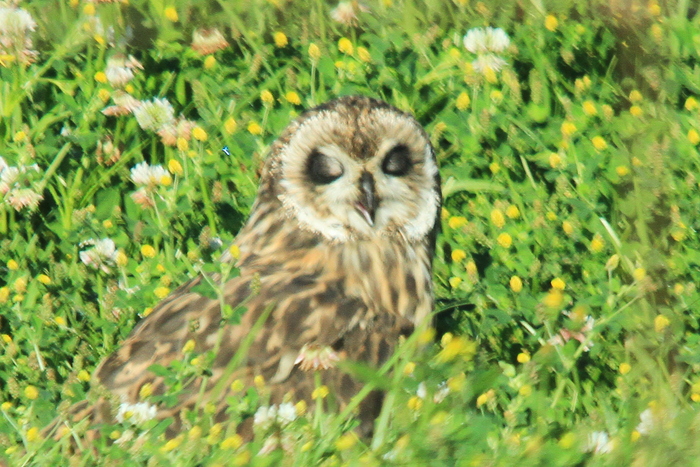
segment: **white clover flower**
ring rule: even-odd
[[[141,402],[133,404],[124,402],[119,407],[118,412],[115,418],[120,423],[127,422],[133,425],[142,425],[148,421],[154,419],[157,413],[156,406],[145,402]]]
[[[35,164],[28,166],[9,166],[3,158],[0,158],[0,196],[4,197],[4,201],[18,211],[25,208],[35,209],[43,198],[42,194],[35,192],[33,184],[33,173],[39,173],[39,166]]]
[[[510,39],[503,29],[487,27],[488,28],[476,28],[470,29],[464,37],[463,41],[466,49],[474,54],[493,53],[500,53],[506,50],[510,43]]]
[[[131,168],[131,179],[137,186],[151,188],[161,185],[166,186],[172,184],[172,177],[166,169],[159,165],[151,166],[146,162],[142,162]]]
[[[500,28],[474,28],[469,30],[463,39],[464,46],[470,52],[477,55],[477,58],[471,63],[476,72],[486,72],[487,70],[498,71],[506,64],[505,60],[496,54],[504,52],[510,44],[510,40],[507,34]]]
[[[421,382],[418,386],[416,392],[417,397],[421,399],[425,399],[427,396],[427,388],[425,383]]]
[[[37,207],[39,203],[44,197],[33,190],[29,188],[19,188],[21,189],[12,190],[7,196],[7,201],[17,212],[24,208],[28,208],[33,209]],[[0,184],[0,191],[2,191],[2,187]]]
[[[450,390],[445,381],[443,381],[443,382],[439,384],[437,390],[434,395],[433,398],[433,402],[437,404],[441,403],[447,396],[450,392]]]
[[[5,165],[5,166],[0,173],[0,194],[5,194],[10,191],[13,186],[19,179],[20,171],[18,167],[10,166]]]
[[[597,454],[604,454],[608,453],[612,451],[614,447],[614,443],[610,440],[608,434],[603,431],[596,431],[591,433],[590,433],[586,444],[584,448],[585,452],[593,452]]]
[[[483,55],[479,55],[472,63],[472,66],[476,72],[483,73],[489,69],[495,72],[499,71],[506,63],[506,61],[500,57],[496,55],[492,54],[487,54]]]
[[[124,57],[121,53],[109,58],[107,62],[107,66],[105,70],[105,75],[112,86],[117,87],[121,87],[128,83],[134,76],[133,68],[143,69],[143,66],[132,56]]]
[[[24,9],[6,6],[0,7],[0,53],[12,55],[15,55],[19,62],[26,64],[32,62],[37,55],[36,51],[31,50],[32,45],[32,41],[30,33],[36,29],[36,23],[28,12]]]
[[[277,405],[272,405],[270,406],[263,406],[259,407],[254,416],[254,426],[259,428],[264,431],[268,430],[275,422],[277,415]]]
[[[320,347],[314,344],[305,344],[300,351],[300,352],[295,361],[295,364],[299,364],[299,366],[302,371],[317,370],[321,369],[326,370],[335,367],[336,362],[341,359],[338,355],[331,347],[327,346]]]
[[[134,78],[134,73],[130,68],[119,66],[110,65],[108,60],[108,65],[105,70],[105,74],[110,84],[115,87],[122,87]]]
[[[637,425],[636,429],[640,434],[645,435],[650,434],[654,427],[654,416],[651,408],[649,408],[640,413],[640,423]]]
[[[84,264],[93,268],[107,273],[112,272],[110,268],[116,264],[117,252],[115,244],[113,240],[109,238],[105,238],[101,240],[90,239],[80,244],[81,247],[89,245],[93,245],[93,248],[82,251],[79,254],[81,260]]]
[[[171,104],[164,98],[155,98],[151,101],[141,101],[141,105],[133,110],[134,115],[141,128],[145,130],[157,131],[165,125],[173,123],[175,118],[174,110]]]
[[[225,48],[229,45],[221,32],[217,29],[205,30],[207,29],[198,29],[193,31],[193,40],[191,46],[191,48],[202,55],[208,55]]]
[[[279,405],[277,413],[277,419],[280,425],[283,427],[291,423],[295,420],[297,416],[296,411],[294,404],[287,402]]]
[[[335,21],[344,25],[349,26],[357,24],[358,16],[358,12],[368,12],[369,8],[356,1],[344,1],[339,3],[330,13],[331,18]]]

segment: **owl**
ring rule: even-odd
[[[389,359],[400,337],[427,323],[433,306],[432,266],[441,202],[439,175],[435,154],[427,135],[415,118],[379,100],[358,95],[333,100],[307,111],[289,125],[271,147],[261,173],[259,189],[249,217],[233,243],[238,248],[228,249],[220,260],[235,264],[240,274],[234,277],[200,276],[184,284],[159,303],[148,316],[139,322],[121,346],[98,366],[94,376],[107,395],[94,402],[77,405],[70,418],[74,421],[90,416],[92,423],[114,423],[119,411],[142,403],[145,386],[154,396],[164,392],[164,379],[148,369],[154,364],[165,365],[182,358],[184,345],[197,354],[212,351],[215,356],[205,379],[199,377],[186,384],[174,404],[147,406],[156,418],[174,417],[171,432],[182,429],[181,411],[201,408],[205,403],[215,408],[215,420],[224,420],[231,383],[237,380],[252,387],[254,378],[263,377],[272,403],[304,399],[311,405],[316,371],[341,409],[366,384],[337,367],[338,360],[359,361],[376,368]],[[360,432],[369,435],[382,401],[382,392],[374,391],[360,403]],[[207,280],[220,284],[225,305],[245,310],[237,324],[223,318],[220,298],[209,298],[196,291]]]

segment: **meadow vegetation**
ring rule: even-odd
[[[138,0],[104,1],[9,0],[0,5],[0,456],[12,465],[456,465],[698,465],[700,457],[700,293],[700,243],[694,218],[700,210],[700,66],[700,12],[688,0],[516,0],[371,0],[356,2]],[[319,374],[315,411],[297,400],[270,409],[263,380],[229,398],[232,424],[215,424],[207,407],[187,418],[184,432],[171,440],[163,436],[168,424],[130,413],[91,443],[80,436],[81,426],[55,440],[40,430],[77,400],[96,397],[89,384],[94,368],[164,296],[191,276],[224,268],[217,260],[245,219],[256,192],[258,170],[271,142],[296,115],[326,100],[349,93],[375,96],[415,115],[431,136],[441,168],[444,204],[435,268],[436,328],[407,339],[386,366],[377,371],[349,364],[347,369],[388,394],[372,440],[356,437],[352,410],[338,411]],[[186,348],[181,362],[160,370],[176,392],[187,379],[202,374],[211,358]],[[247,443],[236,434],[236,421],[256,413],[256,439]]]

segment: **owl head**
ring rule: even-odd
[[[273,146],[261,179],[261,189],[276,196],[287,216],[298,222],[299,228],[315,232],[334,242],[345,242],[397,234],[412,242],[434,236],[441,200],[439,177],[435,154],[426,133],[414,118],[382,101],[360,96],[349,96],[330,101],[306,112],[288,127]]]

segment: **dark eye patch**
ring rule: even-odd
[[[342,164],[334,158],[327,156],[319,151],[314,149],[309,156],[307,163],[307,172],[310,179],[313,183],[321,185],[324,184],[329,184],[342,176],[344,172]]]
[[[402,144],[399,144],[392,148],[386,155],[382,163],[382,169],[384,173],[393,176],[404,176],[409,172],[412,166],[412,162],[410,158],[410,153],[408,147]]]

